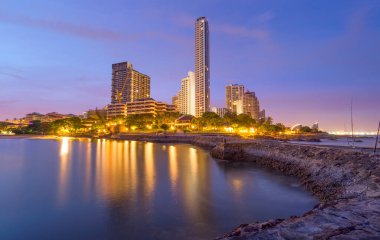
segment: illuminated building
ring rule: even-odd
[[[212,112],[216,113],[219,117],[223,118],[225,114],[229,112],[230,111],[226,108],[213,107],[212,110]]]
[[[133,102],[127,102],[126,107],[127,115],[132,114],[149,114],[156,115],[160,112],[172,112],[176,111],[174,105],[167,104],[162,102],[158,102],[156,101],[152,98],[145,98],[143,99],[139,99]]]
[[[240,102],[243,98],[244,93],[245,91],[245,87],[242,85],[237,84],[234,84],[226,86],[226,107],[229,111],[237,113],[240,112],[242,112],[242,102]]]
[[[133,64],[126,62],[122,62],[120,63],[112,64],[112,85],[111,104],[124,104],[128,102],[132,102],[138,99],[143,98],[150,98],[150,77],[137,71],[133,69]]]
[[[189,115],[183,115],[181,116],[175,120],[175,126],[177,127],[186,128],[190,128],[191,126],[192,119],[194,118],[193,116]]]
[[[181,88],[178,94],[178,111],[183,114],[188,115],[193,115],[193,117],[196,113],[195,102],[195,76],[193,72],[189,71],[188,76],[182,79],[181,84]]]
[[[243,113],[250,115],[253,119],[258,120],[259,118],[259,102],[254,92],[252,92],[248,91],[244,93],[243,98]]]
[[[111,119],[117,117],[121,117],[119,116],[125,117],[127,115],[127,111],[126,104],[120,103],[116,103],[114,104],[110,104],[108,105],[107,114],[107,119]]]
[[[259,101],[255,94],[255,92],[246,91],[244,85],[233,84],[231,85],[226,86],[226,107],[229,111],[234,112],[237,114],[241,114],[242,113],[250,115],[253,119],[258,120],[259,118],[260,113],[259,106]],[[264,113],[264,118],[265,116],[265,111]]]
[[[202,116],[203,113],[210,111],[210,81],[209,46],[209,28],[207,19],[205,17],[201,17],[196,20],[195,25],[195,116],[198,117]]]

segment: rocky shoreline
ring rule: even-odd
[[[182,135],[157,136],[151,135],[121,135],[116,139],[161,142],[174,142],[194,144],[210,150],[211,154],[214,158],[232,161],[248,161],[290,175],[298,177],[303,185],[316,196],[320,199],[320,203],[302,216],[296,216],[286,219],[278,219],[241,225],[232,231],[216,239],[230,240],[251,239],[380,239],[380,155],[376,155],[363,151],[344,148],[339,148],[319,146],[290,144],[276,141],[266,141],[242,140],[237,137]]]

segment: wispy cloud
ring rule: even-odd
[[[254,17],[254,19],[258,22],[263,23],[271,21],[273,18],[274,20],[275,14],[271,11],[267,11],[262,13]]]
[[[224,23],[213,22],[210,25],[211,31],[214,32],[241,37],[245,37],[254,38],[258,40],[262,40],[266,39],[270,36],[270,32],[266,28],[262,27],[249,27],[241,25],[224,24]],[[193,28],[195,24],[196,17],[189,15],[185,13],[177,14],[167,16],[179,26],[184,27],[189,27]],[[262,23],[267,22],[274,18],[274,14],[272,12],[268,11],[254,17],[256,23]]]
[[[269,31],[264,29],[248,28],[249,27],[230,25],[225,24],[223,25],[219,25],[213,24],[212,29],[213,31],[226,34],[233,35],[241,37],[247,37],[254,38],[258,40],[263,40],[267,39],[270,35]]]
[[[180,35],[176,35],[163,32],[147,32],[139,33],[127,34],[120,32],[113,31],[108,29],[89,27],[91,26],[75,25],[70,23],[59,21],[55,21],[40,19],[33,18],[28,16],[24,16],[8,15],[0,12],[0,22],[22,26],[27,27],[38,28],[43,29],[49,31],[61,33],[81,38],[93,40],[104,41],[124,41],[128,40],[133,41],[144,39],[149,39],[154,38],[166,41],[173,42],[180,44],[189,43],[190,39],[187,38]]]
[[[55,21],[40,19],[33,18],[28,16],[12,15],[0,13],[0,22],[28,27],[38,28],[43,29],[50,31],[62,33],[77,37],[95,40],[117,41],[126,39],[135,40],[139,36],[133,35],[128,35],[117,32],[111,30],[80,25],[77,25],[65,22],[59,21]]]

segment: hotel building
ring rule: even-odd
[[[205,17],[201,17],[196,20],[195,25],[195,116],[198,117],[202,116],[203,113],[210,111],[210,76],[209,43],[209,28],[207,19]]]
[[[178,104],[177,104],[179,112],[186,115],[191,115],[195,116],[196,112],[195,101],[195,76],[194,72],[188,71],[188,76],[182,79],[181,84],[181,88],[178,94]]]
[[[138,99],[143,98],[150,98],[150,77],[137,71],[133,69],[133,64],[126,62],[122,62],[120,63],[112,64],[112,85],[111,104],[124,104],[128,102],[132,102]]]

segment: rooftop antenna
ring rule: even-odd
[[[354,133],[353,118],[353,101],[351,97],[351,127],[352,133],[351,131],[352,143],[352,148],[355,148],[355,142]]]
[[[377,132],[375,145],[374,149],[374,153],[376,153],[378,141],[380,129],[380,122],[379,120],[378,131]]]

